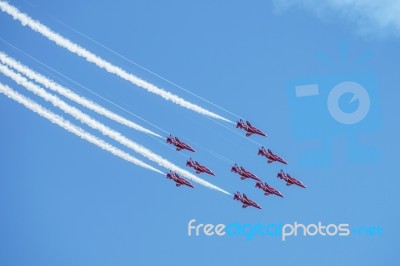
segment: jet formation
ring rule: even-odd
[[[195,151],[192,147],[180,140],[178,138],[171,135],[168,137],[167,138],[166,142],[175,146],[177,151],[184,149],[188,150],[192,152],[196,152]]]
[[[235,172],[235,173],[239,174],[242,180],[249,178],[256,180],[257,182],[261,182],[261,180],[255,175],[245,169],[241,166],[239,166],[236,164],[231,168],[231,172]]]
[[[250,171],[235,163],[231,168],[231,172],[239,175],[241,180],[251,179],[256,182],[255,187],[263,191],[264,196],[274,195],[283,198],[285,196],[279,191],[262,180]],[[246,137],[249,137],[254,134],[266,137],[267,134],[255,127],[248,121],[244,121],[241,119],[236,123],[236,128],[243,129],[246,133]],[[286,160],[274,153],[269,149],[267,149],[262,146],[258,150],[258,155],[267,158],[267,163],[271,164],[275,162],[286,165],[288,164]],[[194,169],[196,174],[206,173],[215,177],[215,173],[205,166],[191,158],[186,162],[186,166]],[[195,149],[190,146],[176,137],[170,135],[166,140],[166,142],[175,146],[176,151],[187,150],[195,153]],[[261,210],[261,206],[249,198],[244,193],[236,192],[233,197],[234,200],[239,200],[242,204],[242,208],[246,208],[250,206]],[[282,170],[277,174],[277,177],[285,182],[287,186],[295,185],[303,188],[307,188],[303,183]],[[182,185],[194,188],[194,186],[187,180],[177,174],[177,173],[170,171],[167,175],[168,178],[174,181],[177,187]]]
[[[196,161],[195,161],[190,158],[186,163],[186,166],[190,167],[196,170],[196,174],[205,173],[215,176],[215,174],[209,169],[203,165],[202,165]]]
[[[267,136],[265,133],[253,126],[251,124],[249,121],[244,122],[241,118],[237,123],[236,126],[236,128],[238,128],[242,129],[246,131],[246,136],[248,137],[252,135],[253,134],[257,134],[263,136]]]
[[[188,181],[182,177],[181,177],[175,172],[169,171],[171,172],[167,173],[167,178],[168,178],[172,180],[176,183],[176,187],[180,187],[181,185],[185,185],[189,187],[194,188],[194,186]]]
[[[273,194],[275,195],[283,198],[284,196],[279,191],[272,187],[267,184],[268,183],[257,182],[256,185],[256,187],[264,191],[264,195],[269,196],[267,195]]]
[[[277,175],[278,178],[283,180],[285,181],[287,186],[294,185],[292,184],[299,186],[303,188],[306,188],[306,186],[301,182],[295,178],[290,176],[290,175],[286,173],[282,170],[280,170],[280,171]]]
[[[241,194],[240,192],[236,192],[235,194],[234,192],[234,198],[232,199],[240,201],[242,204],[242,208],[248,208],[246,207],[250,206],[254,207],[258,209],[262,209],[262,207],[260,206],[255,202],[247,197],[246,194]]]
[[[279,162],[283,164],[288,164],[284,159],[279,156],[275,154],[269,149],[266,150],[263,146],[259,149],[258,154],[259,155],[266,157],[268,163]]]

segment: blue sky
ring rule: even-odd
[[[196,185],[196,189],[178,188],[164,177],[128,163],[78,138],[3,96],[0,97],[1,144],[0,201],[0,265],[185,265],[233,265],[266,263],[288,265],[378,265],[395,263],[399,223],[396,162],[400,130],[396,117],[399,112],[398,67],[399,49],[398,22],[391,19],[388,27],[381,21],[391,17],[385,12],[372,13],[364,6],[332,6],[329,0],[317,10],[306,0],[304,5],[284,5],[293,1],[255,2],[230,1],[229,5],[212,1],[189,3],[185,1],[125,1],[116,5],[111,1],[33,1],[11,1],[15,6],[70,39],[111,62],[163,88],[232,120],[237,118],[126,61],[61,24],[59,20],[143,66],[253,123],[270,135],[266,139],[255,135],[251,139],[277,152],[289,162],[285,169],[307,185],[307,189],[288,187],[275,177],[280,165],[268,165],[257,153],[258,145],[234,133],[212,120],[163,100],[86,62],[11,19],[8,15],[0,12],[1,38],[33,57],[160,128],[179,136],[197,149],[197,153],[178,152],[148,136],[124,127],[87,110],[89,114],[182,167],[189,155],[210,167],[218,176],[200,176],[230,192],[243,191],[263,206],[263,210],[243,209],[227,195]],[[194,218],[200,223],[305,223],[347,223],[353,226],[382,226],[384,236],[314,237],[294,237],[282,242],[279,238],[259,237],[248,240],[243,237],[187,237],[187,223]],[[326,98],[333,85],[345,80],[361,82],[371,96],[371,111],[363,123],[347,127],[333,121],[326,108]],[[39,64],[4,42],[0,42],[1,50],[41,73],[118,113],[161,134],[165,133],[139,120]],[[285,195],[284,199],[263,195],[250,180],[243,181],[229,171],[232,163],[219,159],[214,151],[246,167]],[[321,97],[302,102],[293,96],[294,85],[320,83]],[[2,75],[0,81],[58,113],[62,113]],[[342,109],[352,113],[357,107],[357,103],[350,103],[346,95],[339,103]],[[387,0],[381,10],[395,10]],[[364,30],[366,25],[379,25],[378,29]],[[108,138],[111,144],[131,152]],[[361,20],[350,19],[346,14],[352,14]],[[224,124],[240,134],[232,125]],[[83,127],[71,117],[66,118]],[[101,135],[88,128],[88,132]]]

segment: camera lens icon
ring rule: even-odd
[[[379,160],[379,151],[367,143],[361,142],[360,136],[366,136],[379,130],[381,126],[379,106],[379,97],[375,73],[370,71],[337,73],[311,77],[295,78],[288,81],[287,86],[289,108],[294,139],[299,142],[303,141],[316,143],[304,148],[302,153],[299,157],[299,163],[306,167],[327,166],[332,165],[334,154],[334,146],[337,139],[346,139],[345,144],[341,147],[340,156],[353,163],[375,162]]]
[[[358,83],[350,81],[346,81],[338,84],[333,87],[328,96],[327,100],[327,104],[328,110],[331,116],[338,122],[343,124],[350,125],[356,124],[360,122],[368,115],[370,108],[371,104],[369,95],[367,91],[363,86]],[[351,103],[358,100],[359,101],[358,108],[352,112],[344,112],[340,106],[340,98],[345,94],[350,94],[354,95],[353,96],[350,102]]]

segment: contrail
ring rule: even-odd
[[[58,45],[81,57],[85,58],[87,61],[95,64],[99,67],[104,69],[108,72],[116,75],[150,92],[160,96],[165,99],[186,108],[201,114],[227,122],[233,123],[232,121],[219,115],[205,109],[182,98],[156,86],[126,71],[119,67],[114,65],[89,51],[68,39],[55,32],[46,26],[28,16],[28,15],[19,11],[18,9],[6,2],[0,0],[0,9],[11,16],[16,20],[20,21],[23,26],[28,26],[33,30],[41,34]]]
[[[27,108],[61,127],[70,132],[95,145],[125,160],[138,166],[142,167],[160,174],[164,175],[164,173],[153,167],[139,160],[127,153],[115,147],[101,139],[94,136],[89,133],[81,128],[76,126],[63,118],[50,111],[33,101],[20,94],[9,87],[5,85],[0,83],[0,93],[2,93],[11,99],[23,105]]]
[[[47,92],[43,89],[29,81],[24,77],[19,74],[12,71],[6,66],[0,63],[0,71],[5,75],[11,78],[18,84],[23,86],[28,90],[41,97],[66,113],[71,115],[81,122],[101,132],[102,134],[111,138],[140,154],[150,160],[165,168],[176,172],[194,181],[195,182],[204,186],[224,193],[230,195],[228,192],[204,180],[177,166],[146,148],[129,139],[120,133],[104,125],[78,109],[66,103],[57,97]]]
[[[49,15],[51,17],[55,20],[69,29],[89,40],[110,52],[115,55],[136,66],[145,71],[151,74],[172,85],[208,103],[238,118],[242,118],[240,116],[214,103],[198,95],[170,80],[145,67],[134,61],[128,58],[114,50],[106,46],[87,35],[81,32],[70,26],[53,16]]]
[[[108,102],[118,108],[131,114],[137,118],[165,133],[169,134],[169,132],[158,126],[134,114],[120,106],[99,95],[81,84],[73,80],[49,66],[35,58],[8,42],[0,38],[0,42],[1,41],[15,49],[34,61],[59,75],[68,80],[88,91],[93,94]],[[25,75],[29,78],[43,84],[44,86],[47,85],[40,81],[44,79],[49,80],[49,79],[32,70],[28,67],[17,61],[3,52],[0,51],[0,62],[1,62],[16,70]],[[226,158],[221,155],[215,153],[210,150],[204,149],[209,153],[218,158],[226,162],[228,160],[232,163],[234,162]],[[157,140],[159,143],[172,149],[172,147],[168,145],[164,142]],[[179,154],[189,159],[189,156],[187,156],[183,153]],[[54,86],[61,86],[53,81],[51,81],[57,85]],[[215,121],[210,118],[211,121],[215,122]],[[219,124],[223,126],[223,124]],[[192,140],[189,141],[193,142]],[[38,78],[41,77],[41,79]]]
[[[14,45],[8,42],[1,38],[0,37],[0,41],[4,42],[6,44],[24,55],[35,62],[60,76],[92,94],[101,99],[107,102],[117,108],[127,113],[148,124],[167,134],[171,133],[170,132],[165,130],[162,128],[133,113],[125,108],[104,97],[92,90],[82,84],[71,78],[58,71],[54,68],[37,59]]]
[[[190,94],[195,97],[204,101],[212,105],[217,108],[226,112],[238,118],[242,118],[240,116],[214,103],[198,95],[170,80],[164,77],[134,61],[128,58],[116,51],[97,41],[91,37],[67,24],[56,17],[52,15],[41,10],[43,14],[44,13],[49,17],[56,21],[70,30],[78,34],[94,43],[115,55],[128,62],[153,75],[183,91]],[[24,0],[24,2],[34,8],[39,9],[38,7],[29,2]]]
[[[157,137],[162,138],[160,135],[120,116],[101,106],[89,100],[62,86],[40,74],[23,65],[7,55],[0,51],[0,61],[8,66],[13,68],[24,75],[33,80],[37,82],[42,84],[44,87],[54,91],[62,95],[67,98],[76,102],[87,108],[107,117],[110,119],[120,123],[131,128]]]
[[[81,84],[59,72],[53,68],[33,57],[15,46],[8,42],[0,38],[0,42],[1,41],[20,52],[37,63],[68,80],[80,87],[86,90],[116,107],[132,115],[150,125],[167,134],[171,132],[169,132],[158,126],[129,111],[122,107],[103,97]],[[20,63],[11,57],[0,51],[0,62],[2,62],[10,67],[14,67],[16,71],[23,70],[23,67],[29,68]],[[208,152],[220,159],[227,161],[210,150],[204,149]],[[156,139],[159,143],[163,145],[172,149],[172,147],[161,141]],[[187,156],[183,153],[178,153],[186,158],[190,158]],[[2,60],[2,53],[8,60]],[[24,70],[25,71],[19,71],[23,74],[28,74],[28,72]],[[29,78],[33,79],[33,74],[32,77],[28,76]],[[40,75],[40,74],[36,72],[36,75]],[[17,63],[19,65],[17,68]],[[210,120],[215,121],[210,118]],[[230,160],[232,163],[234,162]]]

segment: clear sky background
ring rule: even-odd
[[[11,3],[56,31],[113,63],[153,83],[232,120],[237,117],[189,94],[117,56],[63,25],[59,20],[139,64],[253,123],[270,135],[266,138],[253,135],[254,144],[232,125],[214,121],[166,101],[110,74],[85,61],[0,13],[0,38],[86,87],[168,132],[179,136],[197,149],[197,153],[178,152],[150,137],[117,124],[86,110],[91,115],[182,167],[189,155],[211,168],[218,176],[200,176],[232,193],[238,190],[246,193],[263,207],[262,211],[251,208],[243,209],[231,197],[195,184],[196,188],[177,187],[164,177],[126,162],[67,132],[5,97],[0,95],[1,146],[0,156],[0,265],[255,265],[259,264],[300,265],[398,265],[399,185],[397,166],[399,143],[399,98],[400,23],[394,14],[399,8],[395,1],[386,1],[377,7],[377,1],[348,1],[351,5],[340,5],[331,0],[320,4],[308,0],[296,5],[291,1],[231,1],[223,3],[214,1],[110,1],[76,1],[18,0]],[[193,218],[199,223],[306,223],[347,223],[354,226],[383,226],[383,236],[352,236],[344,238],[296,237],[283,242],[278,238],[260,236],[248,241],[243,237],[187,237],[187,223]],[[293,83],[314,81],[328,84],[327,80],[359,79],[354,73],[371,73],[376,81],[364,84],[371,93],[371,119],[359,127],[342,127],[329,121],[323,95],[315,103],[299,104],[293,96]],[[23,63],[120,114],[163,135],[167,134],[108,103],[68,80],[44,67],[4,42],[0,42],[0,49]],[[285,186],[275,175],[282,166],[276,164],[269,165],[256,153],[259,144],[269,147],[290,163],[283,168],[308,185],[306,189]],[[263,195],[250,180],[243,181],[229,170],[234,161],[241,164],[283,193],[285,198]],[[56,112],[62,113],[0,74],[0,80]],[[357,107],[357,102],[349,104],[344,96],[341,108],[350,112]],[[131,152],[108,138],[110,143]],[[214,152],[228,158],[223,161]],[[73,118],[62,115],[79,125]]]

